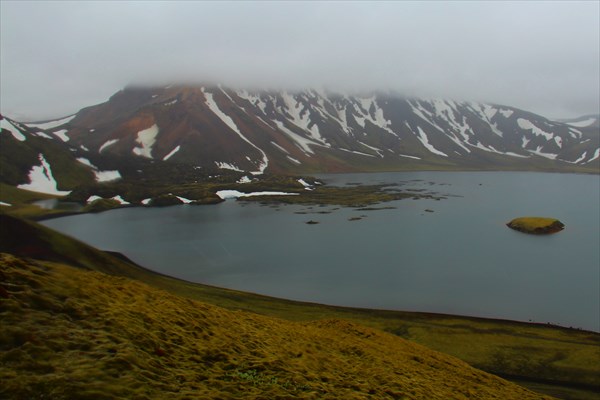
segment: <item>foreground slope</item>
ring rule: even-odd
[[[545,325],[437,314],[346,308],[291,301],[188,282],[155,273],[138,266],[119,256],[103,252],[38,224],[11,217],[0,212],[0,251],[22,257],[65,264],[117,276],[128,277],[179,296],[238,311],[247,311],[292,321],[305,322],[326,319],[342,319],[384,331],[456,357],[482,370],[510,378],[538,391],[566,399],[596,399],[600,384],[600,334]]]
[[[2,254],[0,261],[2,284],[1,314],[4,328],[0,334],[0,379],[4,382],[0,391],[3,398],[88,398],[98,399],[122,397],[131,398],[319,398],[457,399],[539,399],[548,398],[471,367],[455,358],[433,351],[390,334],[336,319],[305,323],[291,322],[241,311],[235,312],[201,302],[189,300],[129,279],[48,262],[33,262]]]

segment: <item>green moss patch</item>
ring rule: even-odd
[[[544,217],[520,217],[513,220],[506,224],[510,228],[521,232],[533,234],[547,234],[559,232],[564,229],[564,224],[557,219]]]

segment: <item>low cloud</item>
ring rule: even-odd
[[[599,112],[600,71],[599,2],[242,2],[3,2],[0,7],[1,82],[0,103],[3,113],[22,119],[42,119],[71,114],[83,107],[102,102],[128,84],[215,81],[231,86],[300,88],[315,87],[344,91],[392,90],[408,96],[435,97],[491,102],[515,106],[550,117],[567,117]]]

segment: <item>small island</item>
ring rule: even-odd
[[[560,221],[558,219],[542,217],[520,217],[512,220],[506,224],[510,228],[522,232],[532,234],[548,234],[560,232],[564,229],[564,224]]]

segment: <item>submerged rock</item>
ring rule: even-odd
[[[560,221],[558,219],[542,217],[520,217],[512,220],[506,224],[510,228],[522,232],[532,234],[549,234],[559,232],[564,229],[564,224]]]

